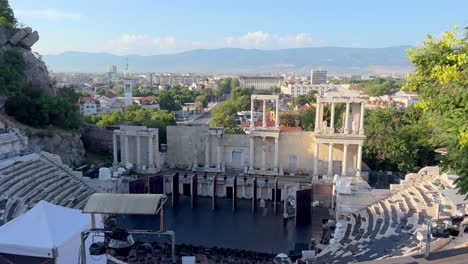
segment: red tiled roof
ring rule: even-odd
[[[79,102],[80,103],[93,102],[97,104],[100,104],[100,101],[94,98],[90,97],[80,97]]]
[[[112,99],[117,97],[117,95],[111,92],[108,92],[103,95],[106,97]]]
[[[149,101],[156,100],[156,97],[154,96],[147,96],[145,97],[139,97],[135,98],[135,100],[140,101]]]

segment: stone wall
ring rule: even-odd
[[[168,153],[166,162],[180,168],[186,168],[195,162],[196,159],[199,166],[205,164],[205,144],[208,131],[208,127],[171,126],[167,126],[167,135]],[[281,131],[279,138],[278,165],[287,173],[307,174],[313,171],[314,159],[314,132],[308,131]],[[217,145],[222,142],[222,153],[221,157],[227,169],[232,168],[232,152],[235,151],[241,152],[241,159],[244,165],[248,165],[249,161],[250,149],[249,145],[250,141],[249,135],[235,135],[225,134],[221,140],[215,136],[210,137],[211,142],[209,152],[210,165],[215,165],[217,162]],[[343,154],[343,144],[334,144],[333,151],[333,174],[341,174],[341,169]],[[326,174],[328,167],[328,155],[329,147],[325,144],[319,144],[319,174],[322,175]],[[266,148],[266,168],[272,171],[274,164],[274,138],[266,138],[265,144]],[[254,165],[257,169],[261,167],[263,139],[256,136],[254,143]],[[357,152],[357,145],[349,145],[348,150],[347,162],[350,175],[354,173],[354,164],[356,164]],[[297,161],[297,167],[295,170],[290,162],[294,157]]]
[[[55,132],[53,136],[31,135],[29,138],[29,143],[31,150],[36,152],[43,151],[49,152],[57,155],[61,157],[62,162],[70,166],[78,165],[84,160],[85,150],[83,144],[81,140],[81,135],[77,133],[67,132]]]
[[[113,150],[113,131],[95,125],[87,124],[83,124],[81,130],[81,134],[83,143],[86,148],[96,152],[107,153],[111,154]]]

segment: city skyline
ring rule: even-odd
[[[255,2],[239,1],[230,3],[211,1],[186,2],[180,1],[168,2],[139,0],[129,4],[116,5],[113,1],[92,2],[87,0],[76,2],[52,0],[38,1],[27,0],[23,1],[12,1],[11,5],[20,23],[30,26],[39,31],[41,39],[35,46],[35,51],[45,55],[62,53],[68,51],[105,52],[120,55],[136,54],[143,55],[171,54],[195,49],[234,48],[259,49],[278,49],[328,46],[374,48],[405,45],[417,46],[421,44],[427,33],[439,36],[443,31],[452,30],[454,25],[459,25],[462,29],[467,23],[463,10],[467,10],[468,4],[457,1],[444,2],[434,1],[426,1],[424,7],[416,3],[399,1],[383,2],[376,5],[369,1],[361,1],[351,3],[339,1],[317,2],[293,1],[287,5],[262,1]]]

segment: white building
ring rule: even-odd
[[[349,89],[350,85],[348,84],[337,85],[327,84],[289,84],[286,86],[282,86],[281,89],[281,93],[295,97],[301,95],[305,95],[312,91],[318,92],[333,88],[344,89]]]
[[[323,84],[327,83],[327,70],[313,70],[312,68],[311,73],[311,84]]]
[[[115,80],[116,80],[117,76],[117,66],[112,64],[107,66],[107,77],[109,82],[111,82]]]
[[[127,106],[132,104],[133,102],[133,100],[132,89],[135,83],[134,84],[134,80],[130,79],[125,79],[123,80],[124,86],[124,97],[125,105]]]
[[[198,83],[192,83],[189,87],[188,89],[194,91],[201,91],[202,89],[202,85]]]
[[[80,114],[84,115],[85,114],[96,114],[100,112],[101,110],[101,105],[99,100],[91,97],[80,97],[78,104],[79,104],[80,110]]]
[[[280,87],[283,83],[284,79],[282,76],[254,76],[250,77],[244,76],[240,76],[242,77],[239,77],[240,86],[242,87],[249,88],[253,88],[257,90],[268,90],[276,86]]]

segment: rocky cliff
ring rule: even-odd
[[[0,63],[2,63],[4,51],[12,48],[21,52],[23,56],[25,64],[24,81],[28,84],[54,94],[56,93],[49,76],[47,68],[44,62],[31,51],[31,47],[39,40],[39,35],[37,31],[34,31],[29,27],[18,29],[14,32],[10,32],[7,28],[0,24]]]
[[[29,145],[31,149],[36,152],[40,151],[44,151],[52,153],[61,156],[62,162],[70,166],[75,166],[80,164],[84,159],[85,151],[84,146],[81,140],[81,136],[79,133],[63,132],[55,132],[52,136],[38,135],[29,135]]]

